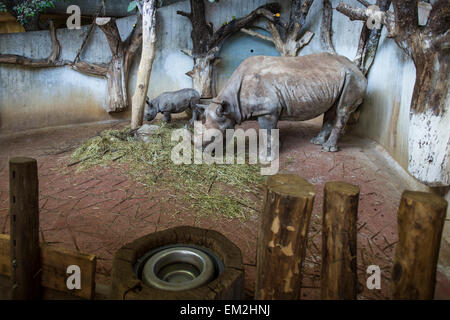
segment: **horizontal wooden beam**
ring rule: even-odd
[[[42,268],[41,281],[42,286],[71,294],[87,299],[93,299],[95,295],[95,287],[96,255],[84,254],[42,244],[41,245],[41,264]],[[10,245],[10,236],[5,234],[0,234],[0,275],[11,276]],[[68,290],[66,282],[70,274],[67,274],[67,268],[72,265],[79,266],[81,273],[81,289]]]

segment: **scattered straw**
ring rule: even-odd
[[[256,213],[254,209],[260,207],[259,199],[257,205],[249,198],[260,199],[260,189],[264,179],[260,174],[260,166],[247,164],[221,165],[217,164],[209,165],[205,164],[177,165],[172,162],[170,158],[172,148],[179,142],[171,142],[171,133],[173,129],[182,127],[181,123],[176,121],[172,124],[157,123],[162,127],[151,136],[150,143],[135,140],[129,128],[118,130],[107,130],[88,140],[73,152],[71,165],[77,165],[77,170],[83,170],[97,166],[110,166],[116,163],[121,163],[126,172],[131,178],[152,190],[169,191],[199,214],[218,214],[225,217],[245,219]]]

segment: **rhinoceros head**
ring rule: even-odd
[[[204,125],[206,130],[211,129],[217,129],[224,133],[226,129],[233,129],[236,123],[231,111],[231,105],[227,101],[221,100],[213,100],[205,111],[205,118],[206,120]],[[203,140],[203,146],[205,146],[212,142]]]
[[[205,125],[206,129],[217,129],[223,132],[227,129],[231,129],[235,127],[236,121],[231,112],[231,108],[230,104],[226,101],[219,101],[213,100],[208,107],[205,112],[205,118],[206,120]]]
[[[151,103],[154,101],[149,101],[148,96],[146,100],[146,105],[145,109],[144,118],[146,121],[152,121],[156,116],[158,112],[158,110],[154,103]]]

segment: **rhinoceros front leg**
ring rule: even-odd
[[[171,122],[171,113],[167,111],[165,112],[163,112],[163,121],[167,123]]]
[[[260,148],[259,153],[261,162],[270,162],[275,160],[276,155],[272,155],[272,130],[277,128],[278,117],[271,115],[267,115],[269,116],[264,116],[258,117],[258,122],[261,129],[267,129],[267,134],[266,141],[261,141],[259,148]]]

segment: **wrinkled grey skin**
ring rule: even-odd
[[[195,104],[197,105],[193,106],[192,113],[191,125],[194,121],[201,120],[205,120],[205,111],[208,107],[208,105],[200,104]]]
[[[195,105],[200,102],[200,95],[195,89],[191,89],[187,88],[176,91],[163,93],[157,97],[150,101],[148,97],[146,99],[146,106],[145,110],[144,119],[148,121],[152,121],[160,111],[164,115],[163,120],[166,122],[171,122],[171,113],[180,113],[184,111],[189,108],[194,109]]]
[[[242,62],[232,75],[225,86],[205,111],[206,117],[205,125],[207,129],[214,128],[223,131],[250,119],[257,119],[261,128],[270,130],[276,129],[278,120],[310,120],[324,113],[323,126],[318,136],[312,139],[312,143],[322,145],[323,150],[334,152],[338,150],[337,143],[350,115],[363,101],[367,85],[367,80],[358,68],[349,60],[345,57],[326,53],[320,53],[297,57],[280,57],[258,56],[251,57]],[[213,141],[204,141],[204,147]]]

